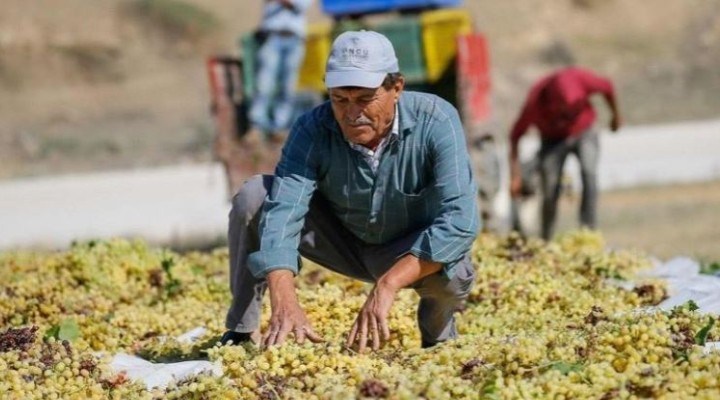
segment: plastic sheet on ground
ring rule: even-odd
[[[709,342],[705,344],[704,349],[704,353],[707,354],[711,352],[712,351],[720,351],[720,342]]]
[[[648,271],[644,271],[643,275],[665,278],[680,278],[690,276],[697,276],[700,272],[700,265],[693,259],[686,257],[676,257],[664,263],[658,260],[654,260],[655,267]]]
[[[181,335],[176,338],[177,341],[183,343],[190,343],[194,342],[201,337],[207,332],[207,329],[203,327],[197,327]]]
[[[153,363],[136,356],[121,353],[115,355],[112,360],[110,366],[115,373],[125,373],[130,380],[143,382],[147,389],[162,388],[167,387],[170,383],[184,380],[202,374],[207,374],[217,376],[222,376],[222,367],[220,363],[214,363],[202,360],[185,361],[173,363]],[[197,327],[175,338],[180,342],[193,342],[200,338],[207,330],[202,327]]]
[[[128,378],[134,381],[142,381],[147,389],[160,388],[166,387],[172,382],[180,381],[203,373],[218,376],[222,376],[222,368],[220,364],[214,363],[207,361],[186,361],[174,363],[152,363],[138,357],[126,354],[116,354],[111,363],[111,368],[118,373],[125,372]]]
[[[654,268],[638,273],[638,279],[649,278],[655,278],[665,280],[668,286],[668,298],[656,306],[638,309],[634,311],[639,313],[646,312],[652,312],[657,309],[668,311],[691,300],[699,307],[698,312],[720,315],[720,276],[715,275],[701,274],[699,263],[692,259],[685,257],[676,257],[664,263],[658,260],[654,260]],[[635,286],[635,282],[616,279],[607,279],[606,282],[625,290],[632,290]]]
[[[640,277],[652,277],[664,279],[668,285],[668,292],[669,298],[657,305],[660,309],[667,310],[691,300],[697,304],[699,311],[705,313],[720,314],[720,277],[700,273],[700,265],[696,261],[686,257],[676,257],[664,263],[657,263],[653,269],[643,272]]]

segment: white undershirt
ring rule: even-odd
[[[397,137],[399,133],[399,121],[397,103],[395,106],[395,113],[390,134],[384,137],[378,145],[376,149],[372,150],[364,146],[350,142],[348,142],[351,148],[361,153],[363,157],[374,173],[377,171],[382,153],[390,142],[391,137]]]

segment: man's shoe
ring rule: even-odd
[[[228,345],[240,345],[244,343],[251,342],[252,340],[252,333],[244,333],[232,331],[227,331],[221,336],[220,342],[223,346]]]

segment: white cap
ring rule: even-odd
[[[327,88],[350,87],[376,88],[380,86],[388,73],[394,73],[399,72],[398,60],[391,42],[383,35],[375,31],[352,31],[344,32],[335,39],[326,65],[325,84]]]

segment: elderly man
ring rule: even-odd
[[[268,287],[272,311],[269,326],[262,339],[264,345],[281,344],[291,333],[297,342],[321,340],[297,300],[293,278],[298,273],[300,255],[340,274],[375,284],[347,336],[347,344],[364,352],[370,340],[373,350],[389,339],[388,315],[398,290],[411,287],[419,293],[418,322],[424,348],[457,336],[453,313],[471,289],[475,276],[469,252],[480,225],[475,199],[476,191],[462,127],[457,111],[445,101],[433,95],[403,91],[404,83],[392,45],[385,36],[372,31],[344,32],[334,41],[326,67],[325,82],[331,99],[302,116],[293,127],[273,176],[256,176],[247,181],[234,198],[229,224],[229,237],[232,304],[228,313],[222,343],[258,340],[261,303],[264,291]]]

